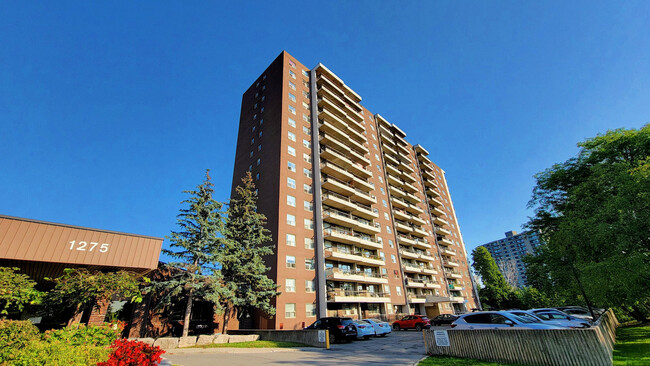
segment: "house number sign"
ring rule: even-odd
[[[101,246],[98,242],[94,242],[78,241],[74,240],[69,242],[70,245],[69,250],[73,250],[82,251],[92,252],[96,250],[102,253],[108,252],[110,245],[109,243],[102,243]]]

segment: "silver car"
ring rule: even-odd
[[[528,310],[539,317],[543,319],[553,319],[555,320],[564,319],[572,321],[578,321],[587,322],[591,324],[590,320],[574,316],[553,308],[540,308]]]
[[[487,312],[480,312],[465,314],[461,316],[450,325],[454,329],[502,329],[517,328],[540,329],[562,329],[564,328],[556,325],[538,323],[528,319],[519,317],[506,311],[491,311]]]
[[[532,321],[544,324],[548,324],[555,325],[567,328],[587,328],[591,326],[588,322],[584,321],[567,320],[566,318],[560,318],[560,319],[543,315],[537,315],[527,311],[519,310],[513,310],[509,312],[519,317],[528,319]]]
[[[375,332],[375,336],[385,336],[390,333],[391,333],[392,329],[389,323],[381,321],[382,320],[376,319],[362,319],[370,323],[373,327]]]

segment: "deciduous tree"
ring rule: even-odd
[[[42,293],[34,288],[36,284],[28,275],[17,273],[19,270],[18,268],[0,267],[0,316],[4,318],[11,312],[22,312],[26,305],[39,303],[41,301]]]

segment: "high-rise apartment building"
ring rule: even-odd
[[[519,287],[526,286],[527,280],[525,270],[525,265],[522,259],[526,255],[534,253],[536,247],[540,246],[540,240],[539,233],[534,231],[527,231],[519,234],[515,231],[507,231],[504,238],[487,243],[481,246],[485,247],[490,253],[499,267],[502,273],[511,284]]]
[[[269,274],[280,287],[281,294],[275,300],[277,312],[271,320],[256,314],[247,325],[258,328],[297,329],[325,316],[380,317],[391,319],[399,314],[412,313],[434,316],[440,313],[461,313],[477,307],[463,242],[443,170],[431,161],[425,148],[408,143],[404,132],[381,116],[373,113],[360,104],[362,98],[331,71],[321,64],[311,69],[283,51],[243,94],[233,181],[234,188],[247,171],[252,172],[259,196],[258,210],[267,216],[276,253],[267,259]]]

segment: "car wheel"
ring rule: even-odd
[[[421,324],[416,324],[415,329],[418,331],[422,331],[423,327],[423,325]]]
[[[381,337],[385,337],[387,334],[388,333],[384,333],[380,335]]]
[[[366,335],[362,338],[364,338],[364,340],[368,340],[370,337],[370,335]]]
[[[398,324],[393,324],[393,329],[397,331],[401,330],[400,329],[400,325]]]
[[[329,340],[330,344],[332,344],[336,343],[336,336],[332,333],[330,332],[329,336]]]

